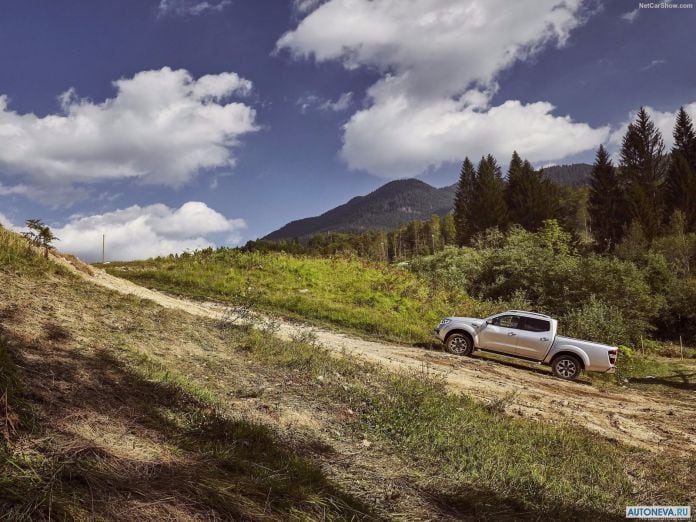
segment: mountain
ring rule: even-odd
[[[359,232],[368,230],[389,229],[397,228],[400,224],[417,219],[429,219],[432,214],[444,215],[453,208],[455,189],[454,185],[438,189],[422,181],[415,179],[404,179],[387,183],[369,194],[356,197],[344,204],[317,216],[293,221],[264,237],[263,239],[285,239],[306,236],[323,232]]]
[[[397,228],[401,224],[417,219],[429,219],[432,214],[444,215],[453,209],[456,184],[438,189],[422,181],[415,179],[404,179],[387,183],[369,194],[356,197],[344,204],[317,216],[293,221],[262,238],[267,240],[288,239],[308,236],[324,232],[360,232],[370,230],[388,230]],[[548,167],[544,169],[545,175],[555,182],[566,186],[577,187],[588,185],[592,166],[584,163]]]
[[[561,185],[575,187],[579,187],[589,185],[592,169],[592,165],[584,163],[577,163],[577,164],[550,166],[543,169],[546,176],[553,181]]]

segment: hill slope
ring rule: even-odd
[[[393,229],[406,222],[418,219],[424,220],[429,219],[432,214],[444,215],[453,209],[456,184],[438,189],[422,181],[415,179],[405,179],[389,182],[367,195],[355,197],[349,201],[320,215],[293,221],[264,237],[267,240],[288,239],[307,236],[324,232],[360,232],[370,230],[388,230]],[[543,170],[548,178],[562,185],[576,187],[588,185],[592,166],[581,163],[548,167]]]
[[[277,337],[275,324],[259,330],[236,324],[214,304],[210,314],[187,314],[192,303],[167,298],[166,307],[138,297],[148,292],[132,285],[123,296],[104,288],[106,275],[72,259],[44,258],[19,237],[0,228],[0,519],[22,520],[378,520],[402,517],[418,520],[499,519],[609,519],[622,514],[625,504],[654,504],[666,498],[674,504],[688,504],[692,498],[688,480],[690,461],[631,450],[572,426],[557,427],[508,415],[502,402],[487,404],[448,391],[442,383],[423,374],[395,374],[343,353],[337,358],[307,336]],[[441,361],[449,368],[449,358],[441,354]],[[677,417],[688,423],[685,410]],[[518,375],[509,380],[518,386]]]
[[[559,165],[543,168],[546,177],[561,185],[575,187],[589,185],[592,168],[592,165],[584,163],[576,163],[578,164]]]
[[[438,189],[417,179],[406,179],[389,182],[368,195],[355,197],[346,203],[317,216],[290,222],[281,228],[267,235],[264,239],[282,239],[306,236],[323,232],[358,232],[367,230],[392,229],[403,223],[417,219],[429,219],[432,214],[444,215],[452,209],[455,191],[453,186]]]

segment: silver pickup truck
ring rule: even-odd
[[[458,355],[469,355],[476,349],[550,365],[555,376],[568,380],[575,380],[584,371],[609,372],[614,370],[618,351],[616,347],[556,335],[558,322],[549,316],[537,313],[515,310],[510,310],[483,319],[463,317],[445,317],[434,330],[434,334],[442,341],[449,352]]]

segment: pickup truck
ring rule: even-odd
[[[447,351],[457,355],[470,355],[475,349],[510,356],[551,366],[554,375],[564,380],[576,380],[583,370],[594,372],[612,372],[615,367],[618,351],[616,347],[556,335],[558,322],[549,316],[537,313],[517,310],[509,310],[483,319],[464,317],[447,317],[441,320],[433,332],[444,344]]]

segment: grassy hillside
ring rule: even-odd
[[[107,265],[109,272],[147,286],[186,296],[251,306],[388,340],[410,343],[424,343],[430,341],[430,331],[440,318],[447,315],[482,316],[511,307],[539,310],[559,318],[562,333],[617,345],[624,345],[669,354],[668,342],[656,343],[648,339],[669,336],[677,341],[680,334],[687,346],[693,339],[691,302],[695,295],[684,283],[686,276],[671,268],[667,258],[659,253],[649,252],[639,261],[586,253],[575,248],[572,238],[555,223],[551,223],[536,234],[515,228],[505,235],[494,233],[482,239],[476,247],[446,249],[434,255],[395,265],[344,257],[293,256],[282,253],[243,252],[225,249],[131,263]]]
[[[265,254],[224,250],[215,252],[210,251],[173,258],[106,266],[109,272],[143,285],[190,297],[215,300],[236,304],[248,304],[263,310],[276,312],[299,319],[310,320],[393,341],[429,342],[431,330],[443,316],[455,313],[462,315],[485,314],[506,305],[478,302],[461,293],[445,292],[435,287],[429,286],[407,269],[355,259],[296,257],[275,253]]]
[[[9,397],[4,419],[0,463],[0,510],[12,519],[43,518],[90,520],[232,519],[380,519],[407,513],[412,518],[474,517],[505,519],[535,519],[552,516],[561,519],[606,519],[621,515],[625,503],[687,502],[693,494],[685,478],[694,465],[689,459],[667,469],[662,458],[617,446],[573,427],[554,427],[510,417],[470,399],[450,395],[426,374],[399,375],[347,359],[335,359],[307,338],[284,342],[267,332],[196,318],[130,297],[116,295],[93,286],[40,259],[12,235],[0,229],[0,251],[16,247],[25,254],[0,264],[0,382]]]

